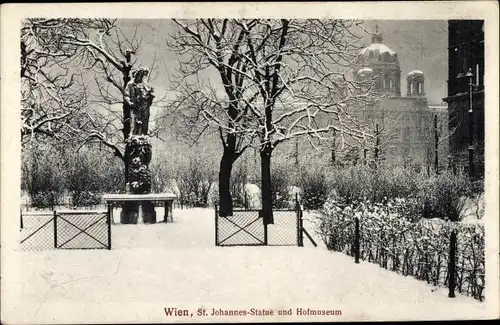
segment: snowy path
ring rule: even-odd
[[[19,279],[23,279],[23,283],[16,283],[15,295],[17,302],[9,304],[13,309],[4,311],[17,316],[3,319],[9,323],[26,323],[153,322],[246,321],[282,321],[299,320],[326,321],[481,318],[486,306],[471,298],[460,296],[449,300],[444,289],[437,290],[425,283],[396,274],[369,263],[354,264],[351,257],[328,251],[322,247],[214,247],[213,210],[194,209],[174,212],[175,220],[174,224],[138,225],[117,225],[112,228],[113,250],[16,252]],[[201,308],[245,308],[294,309],[293,316],[216,318],[196,316],[196,309]],[[342,316],[296,316],[294,311],[299,308],[342,310]],[[166,317],[164,307],[186,308],[195,313],[194,317]]]

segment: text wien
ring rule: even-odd
[[[192,316],[187,309],[169,308],[171,307],[167,308],[165,307],[164,309],[166,316],[173,316],[184,317],[188,317]]]

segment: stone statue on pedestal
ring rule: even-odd
[[[148,135],[148,130],[150,111],[150,107],[153,101],[154,95],[153,93],[154,89],[144,81],[144,77],[149,73],[148,69],[142,67],[132,73],[132,80],[126,85],[125,90],[124,99],[126,103],[130,108],[131,122],[130,120],[131,128],[129,137],[135,135]]]
[[[148,70],[144,68],[140,68],[132,73],[133,79],[125,86],[124,101],[130,107],[131,127],[129,137],[125,139],[126,145],[125,149],[128,169],[128,178],[126,186],[126,190],[128,194],[148,194],[151,190],[151,174],[148,167],[152,157],[151,143],[148,134],[148,128],[150,113],[150,107],[153,101],[153,88],[144,81],[144,77],[148,75]],[[156,218],[156,214],[152,203],[148,201],[140,201],[138,202],[129,202],[123,206],[122,215],[122,223],[137,223],[138,214],[142,216],[145,222],[155,222]]]

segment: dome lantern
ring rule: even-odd
[[[425,79],[424,74],[422,71],[418,70],[412,70],[414,71],[410,71],[407,75],[407,97],[425,97],[425,92],[424,85]]]
[[[397,53],[386,45],[382,43],[382,34],[378,31],[378,24],[375,31],[372,35],[372,44],[360,50],[357,59],[355,74],[359,77],[363,73],[369,72],[362,69],[368,68],[372,70],[373,76],[377,78],[376,85],[378,90],[391,96],[401,96],[400,84],[401,70]]]
[[[378,27],[378,23],[376,26],[376,30],[374,34],[372,36],[372,43],[375,44],[381,44],[382,42],[382,35],[383,34],[379,33]]]

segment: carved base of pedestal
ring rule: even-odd
[[[157,221],[155,208],[163,206],[164,208],[163,222],[168,223],[173,222],[172,210],[174,201],[176,197],[173,193],[151,193],[149,194],[104,194],[103,197],[107,204],[113,220],[114,220],[113,213],[114,208],[121,208],[120,221],[121,224],[154,223]]]
[[[156,213],[154,204],[150,201],[134,201],[130,202],[123,203],[122,210],[120,216],[120,223],[125,224],[150,223],[156,223]]]

